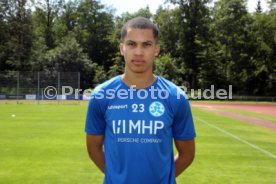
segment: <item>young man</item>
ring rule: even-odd
[[[183,91],[169,81],[153,74],[153,64],[155,57],[159,54],[160,46],[157,41],[158,33],[158,29],[149,19],[138,17],[127,22],[123,27],[121,31],[121,37],[120,52],[124,56],[125,64],[125,69],[124,74],[113,78],[97,87],[94,91],[88,108],[86,124],[87,142],[87,148],[89,155],[92,160],[105,175],[104,184],[176,184],[175,178],[180,174],[192,163],[195,152],[195,131],[189,104]],[[173,140],[174,140],[177,153],[175,157],[173,151]]]

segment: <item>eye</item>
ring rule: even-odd
[[[133,42],[128,42],[127,45],[130,46],[135,46],[135,43]]]
[[[144,47],[151,47],[153,45],[150,43],[144,43],[144,45],[143,43]]]

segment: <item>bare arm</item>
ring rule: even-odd
[[[176,177],[180,175],[193,161],[195,154],[195,141],[193,140],[175,140],[175,145],[178,152],[176,156],[175,157],[175,175]]]
[[[93,135],[87,134],[86,138],[87,148],[87,149],[89,156],[91,159],[102,172],[104,173],[105,167],[104,151],[103,150],[104,136],[102,135]]]

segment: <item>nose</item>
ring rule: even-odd
[[[143,54],[143,48],[141,46],[137,46],[134,51],[134,54],[138,56],[144,55]]]

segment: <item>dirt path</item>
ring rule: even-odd
[[[259,113],[275,116],[276,116],[276,105],[270,104],[205,104],[191,103],[192,108],[193,107],[198,107],[202,108],[211,112],[214,112],[230,118],[237,119],[245,122],[254,124],[258,125],[275,130],[276,130],[276,123],[269,121],[256,118],[233,113],[231,112],[227,112],[227,109],[238,109]]]

